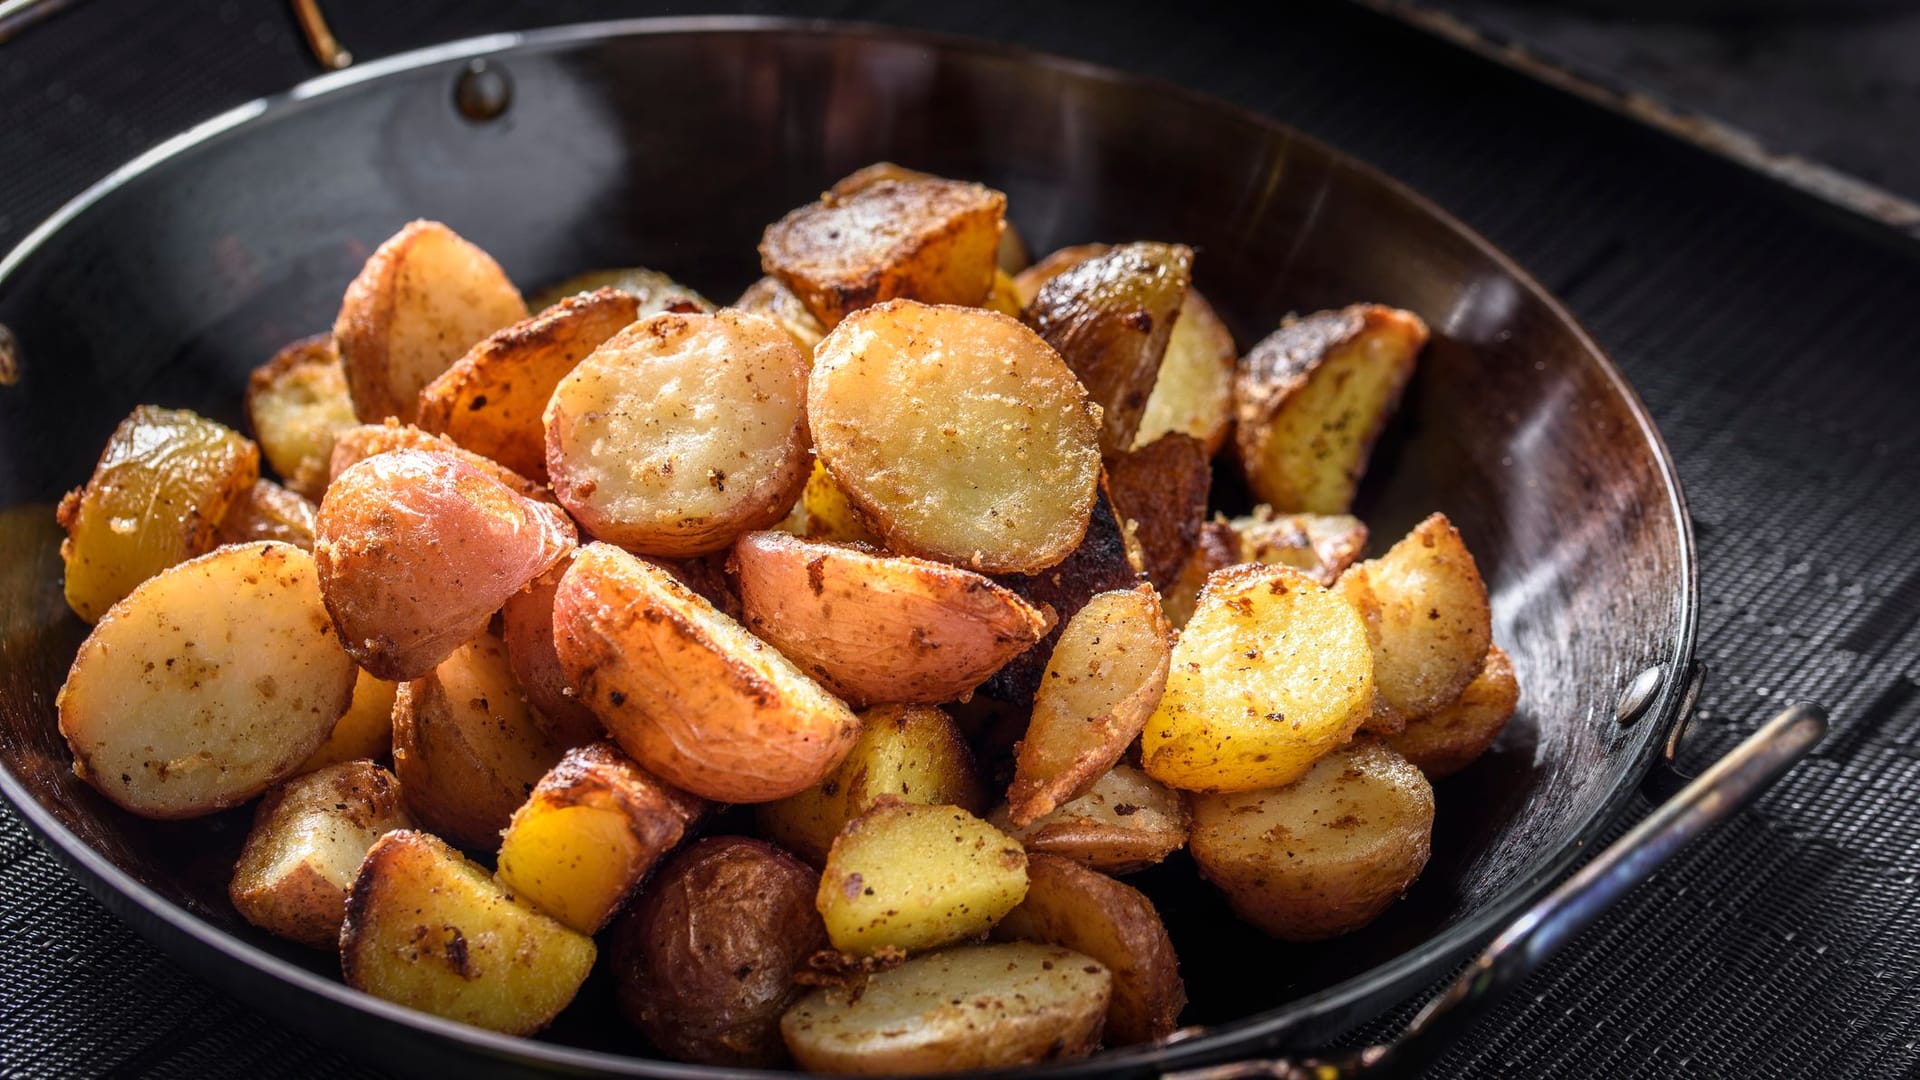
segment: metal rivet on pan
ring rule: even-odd
[[[1660,686],[1664,671],[1663,665],[1656,664],[1644,670],[1636,676],[1623,693],[1617,708],[1616,717],[1618,723],[1623,726],[1631,726],[1646,712]]]
[[[19,382],[21,374],[19,348],[17,336],[4,324],[0,324],[0,385],[13,385]]]
[[[454,101],[459,112],[470,121],[485,122],[496,119],[507,111],[512,99],[512,82],[503,68],[478,58],[468,61],[457,79],[454,90]]]

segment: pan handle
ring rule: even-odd
[[[1163,1080],[1242,1080],[1246,1078],[1320,1080],[1364,1074],[1389,1075],[1430,1061],[1479,1019],[1487,1003],[1522,982],[1627,891],[1647,879],[1672,856],[1710,828],[1739,812],[1812,749],[1827,731],[1826,711],[1812,703],[1790,705],[1681,789],[1586,866],[1531,907],[1493,941],[1441,996],[1430,1002],[1394,1041],[1329,1058],[1253,1060],[1168,1073]]]

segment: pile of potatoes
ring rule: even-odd
[[[1514,669],[1491,639],[1487,591],[1460,534],[1438,513],[1372,560],[1349,501],[1427,337],[1414,314],[1369,304],[1290,319],[1245,354],[1192,282],[1196,253],[1169,242],[1074,246],[1026,267],[999,191],[876,164],[765,229],[762,278],[725,308],[653,271],[601,271],[559,286],[531,309],[494,259],[440,223],[414,222],[380,246],[347,289],[332,333],[292,344],[253,374],[245,399],[254,439],[190,413],[142,405],[114,433],[91,479],[61,504],[68,602],[92,627],[57,702],[78,775],[133,814],[186,819],[258,801],[230,891],[238,912],[275,935],[338,952],[346,982],[378,997],[505,1033],[535,1033],[569,1004],[604,948],[622,1011],[657,1051],[690,1062],[888,1074],[1020,1064],[1169,1036],[1186,1001],[1173,945],[1149,897],[1120,879],[1183,850],[1247,921],[1285,940],[1319,939],[1364,926],[1403,893],[1428,860],[1435,777],[1463,768],[1490,744],[1516,705]],[[1262,505],[1229,519],[1208,504],[1215,456],[1230,452]]]

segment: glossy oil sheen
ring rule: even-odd
[[[370,65],[247,109],[105,184],[0,266],[0,320],[19,335],[22,377],[0,395],[0,784],[97,895],[196,970],[336,1046],[378,1046],[388,1068],[510,1072],[537,1064],[652,1076],[691,1072],[655,1059],[616,1017],[600,977],[539,1043],[495,1037],[377,1003],[338,986],[336,962],[252,931],[227,906],[224,887],[248,819],[244,811],[197,823],[145,823],[113,808],[72,777],[51,702],[85,628],[62,606],[53,501],[84,479],[111,429],[139,402],[191,408],[237,424],[246,373],[286,342],[329,326],[346,283],[376,244],[414,216],[441,219],[486,249],[529,290],[592,266],[649,264],[715,297],[732,297],[756,275],[760,228],[855,168],[881,158],[999,187],[1035,252],[1086,240],[1175,240],[1197,248],[1195,279],[1247,348],[1286,314],[1367,299],[1411,308],[1431,323],[1435,337],[1359,500],[1379,550],[1431,510],[1445,510],[1462,530],[1494,592],[1495,638],[1512,654],[1524,692],[1518,717],[1490,756],[1440,785],[1433,862],[1405,900],[1360,934],[1312,947],[1271,942],[1236,923],[1183,858],[1133,879],[1159,902],[1181,955],[1197,1037],[1045,1071],[1152,1070],[1315,1043],[1428,984],[1535,895],[1621,807],[1674,717],[1679,688],[1662,687],[1648,719],[1624,730],[1613,719],[1619,695],[1650,663],[1685,670],[1694,634],[1692,544],[1666,452],[1629,389],[1563,311],[1498,254],[1409,192],[1273,122],[1155,83],[993,47],[902,33],[707,20],[695,23],[628,23],[494,39]],[[483,51],[510,76],[514,94],[505,115],[477,124],[455,110],[454,85],[468,58]]]

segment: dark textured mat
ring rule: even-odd
[[[1745,818],[1713,836],[1631,897],[1433,1067],[1434,1076],[1899,1076],[1920,1072],[1920,889],[1920,343],[1920,250],[1379,18],[1339,4],[1264,5],[1265,15],[1192,4],[1125,14],[1103,5],[810,4],[807,13],[903,22],[994,37],[1165,76],[1263,110],[1387,168],[1480,228],[1565,296],[1646,397],[1679,461],[1699,531],[1703,577],[1702,657],[1713,668],[1689,760],[1722,752],[1784,698],[1808,697],[1830,704],[1837,724],[1828,745]],[[0,244],[9,244],[84,184],[155,140],[225,107],[312,73],[280,4],[89,1],[0,49]],[[324,1076],[353,1066],[179,971],[101,910],[0,812],[0,1076]],[[337,31],[362,58],[490,29],[664,10],[634,3],[328,0]]]

